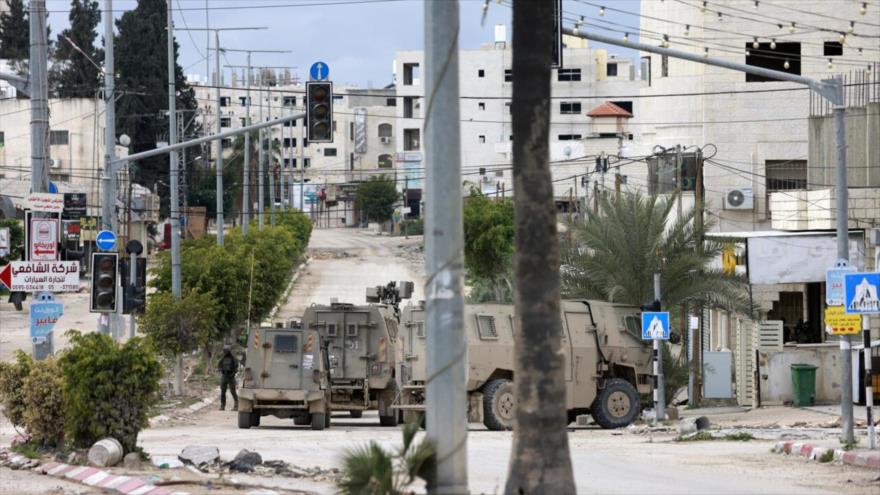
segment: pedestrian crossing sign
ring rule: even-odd
[[[669,316],[669,312],[642,312],[642,340],[668,340],[670,332]]]

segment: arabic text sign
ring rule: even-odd
[[[51,332],[55,324],[63,313],[63,304],[56,302],[36,302],[31,304],[30,309],[30,338],[44,338]]]
[[[0,269],[0,281],[13,291],[38,292],[42,291],[57,292],[74,292],[79,290],[79,261],[14,261]]]
[[[64,195],[60,194],[42,193],[32,193],[27,196],[26,201],[27,205],[30,210],[57,213],[61,213],[64,208]]]
[[[833,335],[854,335],[861,332],[861,315],[846,314],[843,305],[837,306],[828,306],[825,310],[825,316],[824,320],[826,327],[826,333]]]
[[[33,261],[53,261],[58,259],[58,219],[36,218],[31,218],[30,231],[30,236],[29,259]]]

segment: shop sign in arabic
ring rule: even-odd
[[[37,338],[44,338],[51,332],[55,324],[63,314],[63,304],[58,302],[36,302],[31,304],[30,309],[30,336],[32,339]]]
[[[0,269],[0,281],[12,291],[36,292],[40,291],[61,292],[74,292],[79,290],[79,261],[49,261],[45,262],[33,261],[15,261]]]

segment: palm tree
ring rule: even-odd
[[[710,240],[700,241],[712,227],[712,222],[706,221],[701,229],[694,226],[695,211],[691,210],[678,219],[669,218],[677,198],[647,197],[634,193],[601,200],[600,214],[588,210],[586,224],[571,224],[572,242],[562,250],[562,276],[563,292],[566,297],[596,299],[635,305],[653,301],[653,274],[658,271],[661,275],[661,299],[665,309],[682,305],[703,305],[751,315],[746,278],[726,273],[709,265],[721,253],[721,243]]]

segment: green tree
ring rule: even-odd
[[[61,32],[56,43],[55,59],[59,62],[50,75],[53,86],[60,98],[94,97],[101,73],[97,65],[102,63],[104,51],[95,45],[97,34],[96,29],[101,19],[101,13],[98,2],[93,0],[71,0],[71,7],[69,15],[70,27]]]
[[[190,289],[179,300],[166,292],[158,292],[151,294],[146,312],[140,319],[141,329],[154,349],[169,357],[207,347],[221,339],[216,323],[217,304],[212,296]]]
[[[677,198],[645,197],[637,193],[602,199],[599,214],[587,209],[587,223],[571,225],[574,243],[563,251],[563,292],[569,297],[597,299],[633,305],[644,304],[654,300],[653,275],[658,270],[661,275],[661,298],[664,308],[676,307],[682,304],[706,305],[746,314],[751,313],[745,277],[726,274],[708,264],[720,254],[721,243],[705,239],[700,250],[700,241],[712,227],[712,222],[706,221],[699,231],[694,224],[695,211],[691,210],[677,220],[669,216]]]
[[[138,0],[137,6],[133,10],[125,12],[116,23],[118,32],[115,45],[115,66],[117,74],[116,89],[122,95],[116,106],[116,127],[119,134],[126,133],[131,139],[130,153],[134,153],[155,148],[157,141],[168,135],[168,123],[167,114],[168,102],[167,23],[166,0]],[[169,192],[167,181],[169,166],[168,154],[139,161],[135,180],[151,189],[156,188],[161,198],[163,214],[167,213]],[[196,110],[197,106],[193,89],[187,84],[181,66],[175,63],[175,81],[177,93],[176,109],[191,112]],[[175,42],[175,61],[180,47]],[[191,113],[183,112],[189,117]]]
[[[23,0],[7,0],[7,6],[8,10],[0,14],[0,59],[23,60],[29,58],[29,26],[28,13]]]
[[[384,175],[380,176],[373,176],[367,181],[360,183],[357,189],[356,195],[355,206],[369,221],[376,222],[384,222],[390,220],[392,216],[394,203],[398,201],[399,195],[397,191],[395,182],[387,176]]]
[[[514,250],[514,206],[512,201],[508,199],[496,200],[483,195],[476,187],[472,187],[464,203],[463,214],[465,265],[468,277],[468,285],[477,290],[471,292],[472,300],[482,302],[493,300],[499,302],[512,302],[512,258]]]

